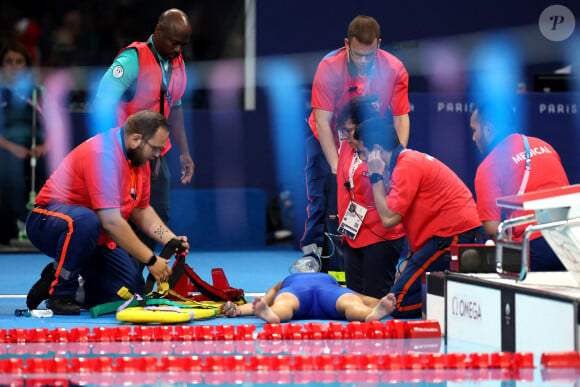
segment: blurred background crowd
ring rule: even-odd
[[[244,2],[233,0],[172,1],[102,0],[97,1],[87,0],[78,1],[70,0],[48,0],[41,2],[29,2],[28,6],[17,0],[3,0],[0,16],[0,38],[2,43],[16,39],[28,47],[33,58],[33,65],[54,67],[69,66],[89,66],[108,65],[121,48],[134,41],[145,40],[151,33],[159,15],[163,10],[173,7],[180,8],[190,15],[193,28],[190,45],[184,55],[185,61],[198,60],[207,60],[242,57],[244,53],[243,39],[244,17]]]

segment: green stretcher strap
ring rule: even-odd
[[[219,314],[219,307],[215,305],[210,305],[186,299],[182,302],[161,298],[153,298],[147,295],[141,302],[138,299],[134,299],[124,307],[127,307],[143,306],[143,303],[147,305],[167,305],[176,306],[181,308],[202,309],[214,309],[216,314]],[[95,306],[90,309],[91,315],[94,318],[101,315],[115,313],[122,306],[127,303],[128,300],[122,300],[105,303]]]
[[[127,302],[125,299],[120,301],[115,301],[102,304],[95,306],[91,308],[90,307],[91,317],[95,318],[101,315],[115,313],[120,306]],[[134,300],[127,306],[131,307],[140,305],[139,301]]]

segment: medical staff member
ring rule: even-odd
[[[313,82],[311,100],[312,111],[308,121],[310,129],[307,136],[306,145],[307,158],[306,173],[307,192],[309,201],[305,231],[301,240],[302,254],[320,256],[325,243],[325,233],[335,234],[338,227],[336,181],[338,158],[338,139],[336,119],[343,106],[353,97],[374,94],[378,97],[380,104],[380,113],[384,116],[389,111],[402,143],[407,144],[410,128],[408,90],[408,74],[402,62],[393,55],[381,49],[381,31],[378,22],[370,16],[359,15],[350,22],[343,47],[327,54],[317,67]],[[333,270],[342,270],[340,257],[336,257],[334,262],[330,261],[328,265]]]
[[[401,262],[398,277],[390,291],[396,296],[396,308],[391,315],[400,318],[420,317],[422,308],[421,277],[425,272],[448,270],[450,259],[449,248],[452,243],[485,243],[485,233],[477,212],[476,205],[471,192],[463,182],[449,167],[430,155],[405,148],[399,141],[397,134],[388,120],[379,118],[365,121],[357,127],[354,136],[359,142],[359,151],[368,154],[367,164],[375,203],[384,227],[390,228],[402,223],[405,229],[412,254]],[[390,186],[388,194],[385,185]]]
[[[517,133],[514,110],[501,101],[487,102],[479,103],[472,113],[470,120],[473,140],[485,158],[477,168],[475,179],[475,188],[478,212],[488,237],[496,241],[498,227],[501,221],[533,213],[533,211],[509,210],[498,207],[495,199],[505,196],[518,195],[539,190],[569,186],[569,181],[559,155],[551,145],[540,139]],[[560,271],[566,269],[539,232],[531,235],[530,248],[530,271]],[[527,223],[513,228],[512,239],[521,242]]]
[[[42,272],[41,279],[34,284],[27,296],[27,307],[34,310],[43,300],[47,299],[47,307],[56,314],[67,315],[79,315],[81,306],[90,307],[102,303],[121,300],[117,293],[124,286],[133,294],[144,294],[144,279],[131,260],[130,255],[143,263],[159,284],[169,278],[171,271],[166,259],[159,257],[138,238],[128,223],[129,218],[147,235],[163,245],[176,237],[185,249],[190,249],[185,236],[177,237],[167,226],[149,204],[150,170],[149,162],[159,156],[166,143],[169,134],[165,118],[157,112],[143,110],[129,117],[123,126],[109,130],[83,142],[69,153],[40,191],[35,202],[35,207],[27,220],[27,232],[31,242],[43,253],[54,259]],[[85,284],[80,287],[79,274]]]
[[[396,266],[404,248],[405,232],[402,224],[389,228],[384,228],[374,202],[373,189],[370,181],[365,157],[358,150],[358,142],[353,136],[356,126],[362,122],[373,117],[380,117],[378,97],[372,96],[358,96],[349,100],[342,110],[337,121],[340,133],[344,139],[340,144],[337,174],[338,211],[340,222],[339,231],[343,234],[344,266],[347,287],[359,293],[377,298],[381,298],[390,291],[395,278]]]
[[[100,127],[105,128],[123,125],[127,117],[139,111],[147,109],[159,112],[168,120],[171,137],[176,142],[180,152],[181,174],[181,183],[186,184],[191,181],[194,170],[194,164],[191,157],[187,140],[182,109],[182,98],[186,89],[187,78],[182,54],[184,47],[188,44],[192,29],[188,16],[182,10],[172,8],[167,10],[161,14],[153,33],[146,42],[134,42],[121,50],[100,81],[95,103],[95,112],[100,120],[105,119]],[[151,204],[165,223],[169,220],[171,176],[167,163],[166,154],[172,146],[169,138],[162,149],[161,155],[151,163]],[[155,249],[155,241],[144,235],[138,234],[151,249]]]

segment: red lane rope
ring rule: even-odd
[[[534,354],[529,352],[459,353],[412,353],[368,354],[308,355],[304,354],[294,355],[284,354],[270,355],[236,355],[224,356],[220,355],[160,356],[149,355],[140,357],[128,356],[112,357],[108,356],[63,358],[8,358],[0,360],[0,374],[85,373],[136,372],[209,372],[242,371],[296,371],[387,370],[392,371],[415,370],[479,370],[483,371],[494,370],[510,371],[512,375],[521,369],[534,369]],[[576,351],[567,352],[550,352],[542,354],[541,365],[545,368],[571,368],[580,373],[580,353]]]
[[[236,326],[230,325],[180,325],[132,326],[126,325],[115,327],[78,327],[68,330],[64,328],[49,329],[45,328],[23,329],[25,328],[0,329],[0,343],[33,343],[56,342],[138,342],[161,341],[177,341],[252,340],[256,339],[267,340],[309,340],[332,339],[390,339],[413,338],[441,338],[441,332],[439,324],[436,320],[388,320],[384,323],[380,321],[362,322],[355,321],[344,324],[340,322],[321,323],[313,322],[302,324],[292,322],[284,324],[264,324],[261,331],[256,334],[257,329],[256,325],[246,324]]]

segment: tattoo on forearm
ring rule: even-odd
[[[162,226],[159,226],[154,232],[157,236],[163,240],[164,235],[169,231]]]

